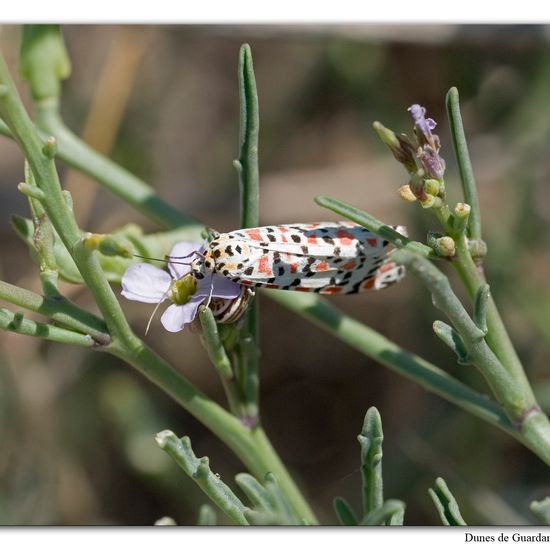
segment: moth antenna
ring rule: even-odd
[[[167,255],[166,258],[171,260],[172,259],[182,259],[187,258],[191,256],[195,255],[204,259],[205,257],[205,255],[204,254],[197,251],[194,251],[184,256],[171,256]]]
[[[139,258],[149,260],[162,262],[166,262],[166,259],[161,259],[152,257],[144,256],[136,254],[133,254],[133,256]]]
[[[172,261],[175,259],[183,259],[188,258],[191,256],[196,255],[202,258],[206,257],[197,251],[194,251],[184,256],[172,256],[166,255],[163,259],[135,254],[132,256],[139,258],[153,261],[157,261],[165,263],[168,261],[175,264],[180,265],[190,265],[192,262],[184,262]]]

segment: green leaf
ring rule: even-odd
[[[244,473],[236,475],[236,481],[239,486],[246,495],[253,508],[245,510],[245,516],[249,523],[255,525],[300,525],[307,524],[305,520],[299,517],[293,512],[291,507],[285,498],[273,474],[269,473],[265,476],[265,481],[263,485],[251,475]]]
[[[474,322],[486,335],[488,331],[487,322],[487,317],[490,294],[490,286],[486,283],[479,286],[474,297],[473,316]]]
[[[198,520],[198,525],[203,526],[213,526],[217,525],[217,516],[215,511],[209,504],[205,504],[200,507],[199,511]]]
[[[71,71],[71,63],[63,41],[59,25],[25,25],[23,31],[23,37],[20,60],[20,71],[23,78],[28,81],[34,100],[42,100],[46,98],[59,97],[61,80],[68,78]]]
[[[320,206],[336,213],[366,228],[370,231],[392,243],[397,248],[404,248],[430,258],[437,257],[433,250],[428,246],[416,241],[411,240],[397,231],[392,227],[384,223],[368,213],[349,204],[334,198],[326,196],[317,196],[314,201]]]
[[[243,44],[240,49],[238,70],[240,103],[240,152],[239,159],[234,162],[239,174],[241,187],[241,228],[258,226],[259,214],[259,168],[258,164],[259,140],[259,111],[258,96],[253,66],[252,53],[249,44]]]
[[[267,510],[271,508],[271,503],[266,490],[257,480],[255,477],[247,473],[240,473],[234,478],[237,484],[245,494],[253,507],[255,509]]]
[[[170,430],[165,430],[157,434],[156,439],[159,446],[172,457],[175,461],[184,471],[209,497],[226,515],[242,526],[249,524],[244,515],[246,507],[232,491],[219,477],[210,470],[208,457],[204,457],[200,459],[196,457],[192,449],[190,440],[187,436],[180,439]]]
[[[233,162],[239,176],[240,192],[240,228],[259,226],[259,129],[260,125],[258,96],[251,49],[248,44],[243,44],[239,52],[238,75],[240,103],[240,144],[239,159]],[[235,350],[236,360],[236,376],[241,393],[246,415],[251,419],[251,423],[257,423],[259,414],[258,397],[259,377],[258,373],[259,353],[259,305],[257,299],[253,299],[241,323],[239,343]]]
[[[449,526],[465,526],[467,525],[461,515],[459,507],[454,497],[443,479],[439,477],[435,480],[435,489],[429,489],[429,493],[439,514],[440,517],[443,524]]]
[[[471,364],[471,359],[466,349],[466,347],[461,337],[451,326],[444,322],[436,319],[433,324],[433,329],[435,334],[449,347],[453,350],[457,357],[459,365],[467,365]]]
[[[354,511],[351,506],[346,500],[341,497],[336,497],[333,502],[333,506],[336,514],[341,524],[347,526],[353,526],[358,525],[358,521]]]
[[[550,497],[547,497],[542,500],[531,502],[530,507],[531,512],[545,525],[550,525]]]
[[[370,407],[366,413],[361,434],[357,437],[361,448],[361,463],[363,506],[363,514],[365,515],[383,505],[383,498],[382,459],[383,454],[382,449],[383,435],[381,418],[379,412],[375,407]]]
[[[481,219],[476,185],[472,166],[470,158],[460,110],[459,99],[459,94],[456,87],[452,87],[448,92],[446,98],[446,105],[455,154],[458,164],[465,202],[471,207],[468,223],[468,235],[470,239],[481,239]]]
[[[391,524],[396,525],[391,521],[402,520],[404,515],[405,505],[401,500],[390,499],[385,501],[383,505],[370,512],[361,520],[360,525],[366,526],[385,525]]]

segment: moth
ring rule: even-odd
[[[389,256],[389,242],[352,221],[334,222],[302,223],[242,229],[216,235],[208,244],[204,253],[192,261],[192,272],[198,280],[210,273],[221,275],[247,287],[260,287],[309,292],[331,295],[358,293],[385,288],[401,280],[405,274],[404,267],[393,262]],[[405,228],[397,226],[396,231],[406,234]]]

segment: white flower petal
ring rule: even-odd
[[[198,251],[202,252],[203,246],[201,243],[195,243],[184,241],[175,244],[172,249],[169,256],[171,259],[168,263],[168,268],[171,274],[174,279],[179,279],[191,271],[191,263],[197,256],[192,253]]]
[[[236,298],[240,293],[241,289],[241,285],[217,274],[211,274],[198,281],[197,290],[194,297],[208,297],[229,299]]]
[[[166,298],[165,294],[168,290],[172,279],[167,272],[150,264],[145,263],[141,263],[130,267],[126,270],[121,280],[122,290],[122,294],[126,299],[147,303],[158,303]]]
[[[183,330],[185,326],[194,320],[198,309],[203,300],[193,300],[184,305],[179,305],[173,304],[168,307],[161,318],[161,322],[166,330],[170,332],[177,332]]]

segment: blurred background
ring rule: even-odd
[[[73,64],[72,77],[64,84],[62,109],[65,120],[85,140],[154,186],[162,197],[218,231],[238,227],[238,184],[232,161],[238,154],[239,110],[237,80],[238,46],[247,41],[252,47],[260,101],[261,222],[267,224],[338,219],[314,204],[313,197],[325,193],[355,204],[388,223],[408,225],[410,236],[423,241],[429,228],[438,228],[429,213],[397,199],[396,189],[407,182],[406,173],[377,138],[371,124],[376,119],[398,132],[412,132],[407,106],[420,102],[437,122],[448,169],[445,182],[453,202],[461,198],[443,102],[448,88],[457,85],[481,200],[489,282],[542,405],[550,412],[549,186],[550,88],[550,27],[540,26],[119,26],[66,26],[62,29]],[[264,428],[324,524],[335,524],[331,499],[339,495],[360,506],[359,446],[356,439],[368,406],[379,408],[384,426],[385,497],[405,500],[407,525],[439,525],[439,520],[426,490],[442,475],[458,500],[469,525],[534,523],[527,504],[550,493],[548,471],[541,461],[509,437],[393,373],[265,298],[261,304],[261,403]],[[234,488],[233,475],[243,470],[235,457],[202,425],[129,367],[108,356],[5,333],[0,334],[0,524],[82,524],[151,525],[162,516],[172,516],[178,524],[193,525],[205,496],[156,446],[153,435],[166,427],[191,438],[196,454],[210,456],[212,469]],[[381,293],[331,298],[338,307],[485,393],[487,388],[475,369],[457,366],[449,350],[432,334],[431,325],[437,315],[425,291],[411,278]],[[23,178],[23,159],[11,140],[0,138],[0,277],[4,280],[40,292],[37,270],[9,225],[10,214],[28,215],[27,204],[15,187]],[[150,232],[160,229],[89,180],[60,164],[63,185],[72,191],[79,224],[88,231],[107,232],[134,221]],[[168,334],[155,322],[146,339],[205,393],[223,403],[222,389],[195,333]],[[16,70],[21,28],[3,26],[0,43],[12,70]],[[123,303],[137,334],[143,334],[151,308],[143,304]],[[73,287],[66,291],[81,304],[91,303],[84,289]],[[18,80],[19,90],[28,101],[26,85]]]

